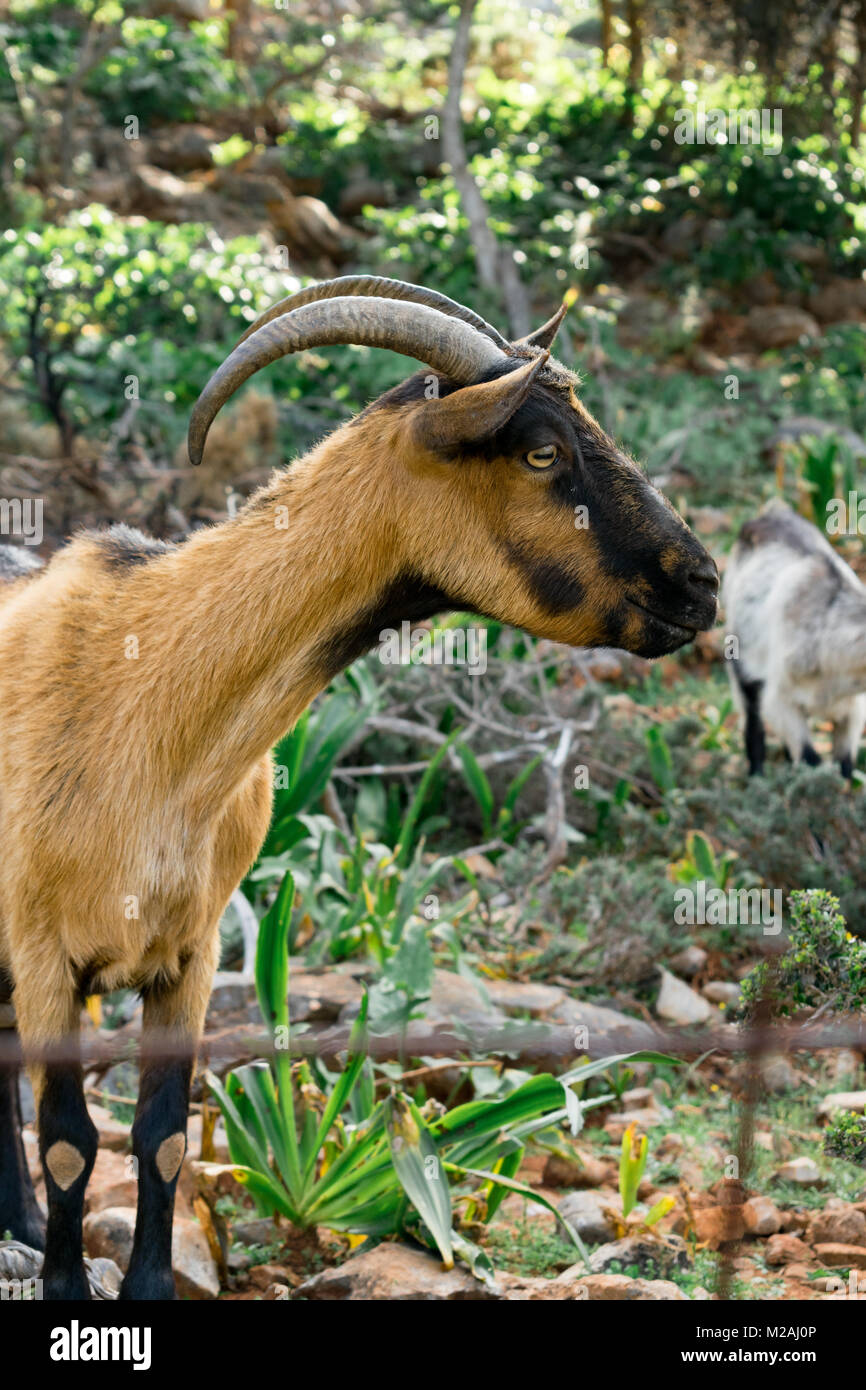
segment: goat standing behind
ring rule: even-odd
[[[751,774],[761,773],[765,759],[764,721],[780,736],[792,761],[821,762],[811,740],[809,720],[833,721],[833,754],[846,778],[852,775],[866,714],[866,588],[816,527],[778,501],[754,520],[744,524],[725,573],[724,586],[727,632],[737,638],[737,655],[728,664],[732,689],[744,720],[745,745]]]
[[[169,547],[122,527],[77,537],[34,577],[11,577],[0,610],[0,1007],[11,997],[34,1084],[48,1207],[42,1292],[46,1298],[88,1298],[81,1248],[82,1203],[97,1147],[75,1054],[82,996],[132,986],[144,996],[141,1079],[132,1136],[139,1195],[134,1244],[121,1298],[172,1298],[171,1231],[175,1188],[184,1150],[190,1076],[218,954],[220,916],[266,834],[271,809],[271,748],[334,675],[377,641],[381,630],[451,609],[474,611],[563,643],[620,646],[650,657],[675,650],[715,619],[717,568],[683,522],[581,406],[575,376],[548,356],[562,312],[528,339],[511,345],[473,312],[425,288],[360,276],[315,286],[278,305],[253,326],[203,391],[190,425],[190,458],[199,461],[211,419],[236,388],[260,367],[288,353],[338,342],[385,347],[429,364],[272,480],[230,521]],[[0,1068],[0,1226],[35,1244],[43,1239],[20,1145],[14,1072]]]

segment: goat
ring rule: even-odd
[[[778,501],[742,528],[726,570],[723,589],[728,632],[738,640],[734,658],[728,664],[730,683],[743,720],[745,747],[751,776],[762,772],[765,760],[765,720],[784,741],[789,759],[817,765],[821,760],[810,739],[809,719],[831,719],[833,726],[833,752],[843,776],[851,778],[866,717],[866,588],[815,526]]]
[[[673,651],[715,620],[717,567],[681,519],[578,402],[576,376],[549,356],[563,310],[528,338],[510,344],[473,312],[425,288],[369,277],[347,277],[306,289],[275,306],[250,328],[206,386],[191,415],[190,460],[200,462],[210,422],[237,387],[263,365],[292,352],[338,342],[387,348],[428,364],[270,480],[231,520],[170,546],[122,526],[78,535],[36,575],[12,580],[0,611],[0,1001],[11,1001],[33,1082],[48,1206],[42,1290],[46,1299],[88,1297],[81,1252],[82,1202],[98,1143],[83,1097],[78,1038],[81,997],[132,986],[144,996],[141,1080],[132,1136],[140,1186],[134,1244],[121,1298],[172,1298],[171,1231],[175,1186],[184,1154],[189,1083],[218,955],[218,925],[227,901],[258,851],[269,825],[272,782],[271,748],[334,675],[375,643],[380,630],[451,609],[474,611],[566,644],[619,646],[650,657]],[[41,1225],[23,1165],[11,1075],[4,1073],[0,1098],[0,1226],[39,1246]]]

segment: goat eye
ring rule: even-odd
[[[525,456],[526,462],[532,467],[538,469],[545,469],[550,467],[557,461],[558,453],[556,446],[552,444],[529,452]]]

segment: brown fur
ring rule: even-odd
[[[386,605],[402,603],[409,575],[418,605],[459,606],[576,646],[612,642],[654,654],[677,647],[714,614],[714,568],[686,527],[587,415],[573,394],[574,377],[552,364],[504,430],[466,450],[438,449],[423,426],[435,408],[408,384],[339,430],[255,496],[238,517],[171,548],[153,548],[137,534],[81,534],[36,575],[5,585],[0,598],[0,968],[12,976],[19,1031],[29,1056],[77,1033],[82,996],[129,986],[143,991],[145,1040],[157,1033],[191,1053],[201,1032],[218,953],[218,925],[227,901],[263,842],[271,811],[271,749],[350,653],[377,639],[367,631]],[[154,1143],[156,1171],[169,1184],[184,1133],[156,1134],[145,1106],[140,1143]],[[525,456],[554,438],[562,448],[557,477],[529,468]],[[582,479],[595,499],[593,526],[576,529],[573,501]],[[42,1107],[87,1139],[72,1098]],[[61,1157],[59,1187],[71,1172],[62,1131],[47,1154]],[[49,1095],[47,1068],[32,1066],[36,1096]],[[80,1193],[69,1191],[68,1230],[80,1221]],[[595,458],[602,475],[594,494],[586,478]],[[176,1101],[165,1125],[183,1118]],[[132,1289],[153,1287],[136,1274]]]
[[[444,460],[419,448],[407,459],[403,443],[409,409],[370,412],[334,434],[270,484],[235,520],[193,535],[184,545],[129,568],[113,565],[98,534],[74,539],[37,577],[8,586],[0,612],[0,964],[12,969],[19,1024],[25,1041],[48,1042],[75,1026],[81,980],[92,993],[159,983],[175,992],[173,1024],[197,1033],[202,1023],[217,951],[217,927],[228,898],[257,852],[268,825],[271,801],[270,750],[328,679],[320,658],[323,638],[345,632],[395,575],[414,566],[473,608],[552,639],[585,646],[605,640],[604,615],[619,604],[621,585],[605,573],[592,530],[577,532],[566,508],[554,519],[542,477],[504,461]],[[507,560],[506,544],[563,556],[592,599],[573,611],[553,615],[534,597],[521,571]],[[629,617],[625,639],[641,624],[637,611]],[[126,656],[129,639],[137,641],[138,658]]]

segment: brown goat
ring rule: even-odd
[[[83,1098],[81,1068],[68,1060],[84,995],[133,986],[145,999],[141,1084],[132,1136],[140,1189],[135,1240],[123,1298],[172,1298],[171,1225],[177,1176],[184,1153],[189,1081],[218,954],[218,925],[226,903],[265,838],[271,807],[271,747],[336,673],[375,642],[382,628],[454,608],[484,614],[565,644],[616,645],[651,657],[674,650],[715,620],[716,566],[685,525],[579,404],[576,377],[548,356],[562,313],[529,339],[512,345],[470,311],[427,289],[363,277],[327,283],[290,298],[254,325],[205,389],[191,419],[190,456],[199,461],[210,421],[238,385],[269,360],[306,347],[348,342],[387,347],[429,364],[272,480],[235,518],[172,547],[122,527],[78,536],[35,575],[11,568],[0,611],[0,1008],[30,1056],[48,1201],[43,1288],[45,1298],[88,1297],[81,1243],[82,1203],[98,1140]],[[0,1073],[0,1230],[41,1246],[42,1226],[18,1136],[17,1078],[10,1066]]]

